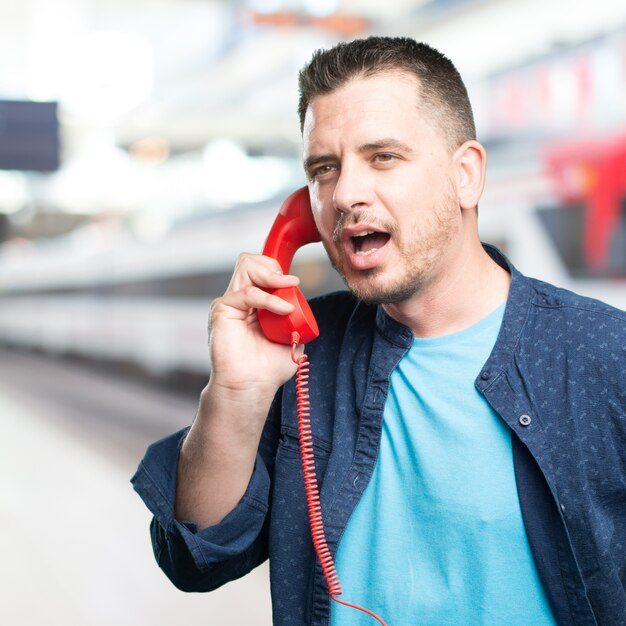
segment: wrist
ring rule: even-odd
[[[245,391],[222,386],[211,380],[201,393],[197,415],[192,428],[204,442],[206,449],[218,450],[245,456],[256,452],[267,416],[276,390],[271,388],[256,388]]]

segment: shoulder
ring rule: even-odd
[[[601,301],[535,279],[525,278],[531,288],[531,301],[521,338],[520,347],[524,352],[540,357],[539,361],[561,361],[570,365],[577,364],[577,369],[609,368],[613,369],[626,360],[626,312]]]
[[[551,311],[564,319],[573,320],[577,319],[583,322],[604,322],[612,326],[626,331],[626,312],[597,299],[591,298],[537,279],[529,278],[524,278],[530,285],[534,293],[532,305],[548,316]]]
[[[511,288],[509,293],[508,308],[513,310],[516,315],[525,316],[528,305],[547,316],[551,313],[556,313],[556,317],[572,319],[572,318],[605,319],[615,326],[624,328],[626,321],[626,312],[599,300],[576,293],[572,291],[523,274],[504,256],[500,250],[489,244],[482,244],[492,259],[511,274]]]

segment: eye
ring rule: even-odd
[[[391,161],[397,158],[396,156],[390,153],[379,153],[375,155],[374,154],[373,160],[379,162],[386,163]]]
[[[312,169],[310,172],[310,178],[315,179],[322,177],[333,171],[337,170],[336,166],[330,164],[326,164]]]

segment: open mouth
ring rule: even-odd
[[[389,233],[370,231],[364,231],[362,232],[350,237],[355,254],[362,256],[366,256],[376,251],[384,246],[389,241],[390,237]]]

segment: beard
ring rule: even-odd
[[[448,250],[451,240],[460,227],[459,214],[460,210],[457,199],[450,184],[440,202],[423,222],[415,221],[407,237],[403,234],[398,223],[390,220],[383,222],[368,216],[365,212],[355,212],[341,215],[334,232],[332,244],[324,241],[324,246],[331,263],[353,295],[367,304],[375,305],[396,304],[403,302],[420,293],[439,276],[439,262]],[[348,224],[363,222],[376,226],[390,235],[388,245],[393,242],[400,254],[400,259],[393,259],[393,268],[382,266],[364,270],[355,271],[351,269],[339,243],[343,227]]]

